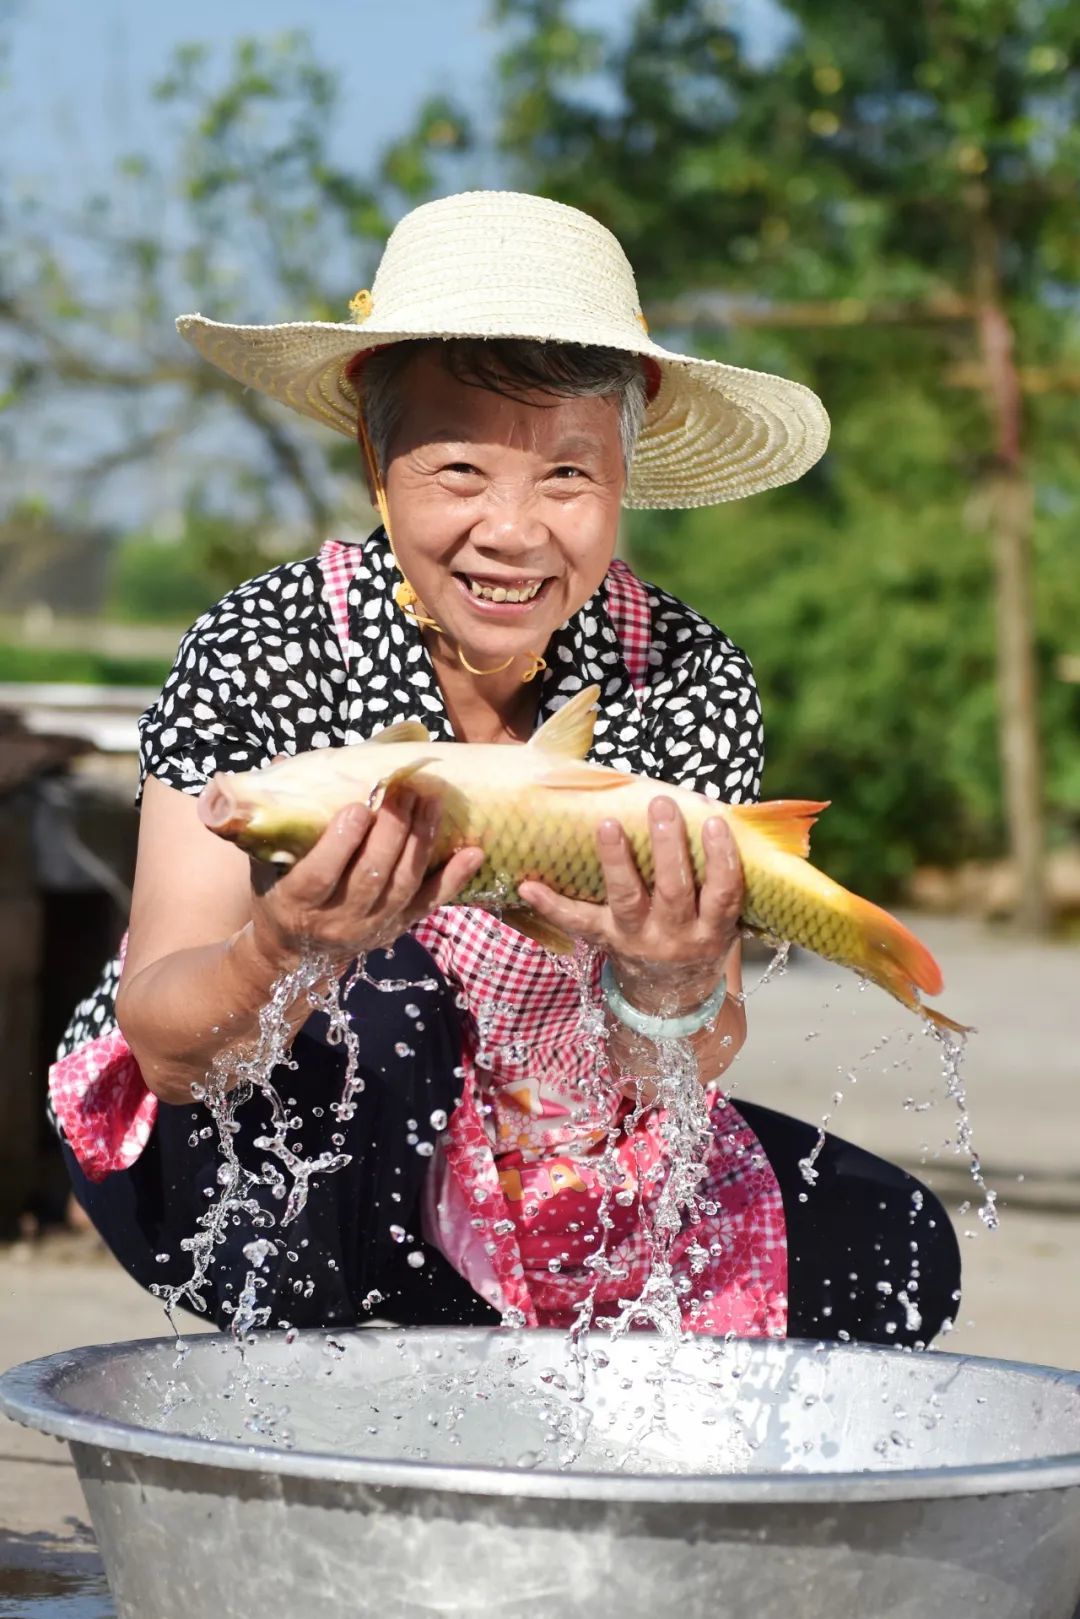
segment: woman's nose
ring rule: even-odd
[[[474,540],[481,548],[505,554],[519,554],[542,546],[549,539],[546,525],[539,517],[532,502],[527,498],[512,499],[504,496],[479,520],[474,529]]]

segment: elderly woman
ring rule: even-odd
[[[52,1097],[77,1195],[122,1262],[144,1284],[180,1285],[190,1274],[189,1240],[214,1191],[216,1141],[193,1094],[214,1062],[249,1047],[275,982],[313,951],[344,979],[363,1083],[352,1118],[335,1116],[345,1058],[304,996],[291,1008],[292,1066],[274,1077],[294,1105],[302,1154],[341,1153],[290,1227],[265,1186],[256,1189],[275,1251],[260,1280],[266,1318],[307,1324],[357,1321],[368,1309],[401,1321],[567,1323],[587,1300],[602,1315],[639,1296],[649,1276],[648,1223],[668,1169],[662,1116],[627,1099],[634,1083],[656,1072],[656,1039],[688,1038],[708,1097],[712,1136],[697,1204],[671,1249],[683,1323],[700,1331],[854,1337],[901,1344],[929,1339],[956,1309],[957,1248],[942,1207],[907,1174],[829,1137],[811,1190],[797,1168],[817,1139],[814,1129],[723,1093],[718,1082],[746,1038],[739,947],[740,867],[722,818],[707,825],[705,881],[695,887],[681,816],[663,795],[650,808],[655,884],[648,892],[617,822],[598,829],[606,904],[572,904],[534,882],[521,891],[533,913],[597,948],[586,980],[491,915],[452,903],[482,859],[466,848],[428,877],[433,818],[407,790],[377,810],[360,802],[339,813],[312,851],[276,882],[201,824],[195,798],[216,770],[251,770],[282,754],[358,742],[395,723],[420,717],[436,739],[518,745],[585,684],[602,689],[592,758],[737,803],[758,795],[762,755],[761,716],[748,660],[717,628],[613,559],[621,506],[686,507],[728,500],[799,477],[824,451],[828,424],[816,396],[793,382],[673,353],[649,339],[630,268],[615,238],[588,216],[539,197],[477,192],[419,207],[393,231],[371,292],[356,295],[350,322],[238,328],[186,316],[180,333],[239,381],[358,439],[384,524],[359,547],[335,543],[235,589],[195,624],[142,728],[143,794],[138,866],[127,950],[76,1017],[52,1076]],[[211,1313],[226,1323],[245,1282],[252,1228],[227,1222],[204,1284]],[[268,1114],[259,1094],[237,1111],[236,1151],[258,1178]],[[604,1001],[603,1033],[582,1027],[582,1001]]]

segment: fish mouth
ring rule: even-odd
[[[242,804],[235,792],[228,783],[228,778],[219,774],[214,776],[200,795],[198,802],[198,813],[201,821],[207,828],[218,835],[227,837],[241,832],[249,825],[251,818],[251,809]]]

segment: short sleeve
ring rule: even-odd
[[[235,589],[199,619],[182,640],[173,667],[157,700],[140,719],[140,795],[148,774],[185,793],[197,795],[217,771],[241,772],[266,766],[276,755],[329,745],[339,738],[341,697],[345,679],[344,665],[322,593],[316,564],[309,562],[287,564]]]
[[[650,678],[642,695],[642,707],[652,723],[653,747],[662,779],[731,804],[756,801],[760,793],[764,754],[764,730],[758,690],[749,659],[722,631],[675,599],[651,586],[653,613]]]

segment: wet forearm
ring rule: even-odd
[[[123,982],[117,997],[117,1020],[150,1090],[163,1101],[174,1104],[190,1102],[193,1085],[203,1085],[215,1059],[250,1046],[258,1033],[259,1013],[270,999],[276,981],[289,964],[268,962],[255,950],[249,925],[226,940],[174,952],[141,969]],[[290,1040],[311,1013],[306,993],[299,998],[289,1012]]]

